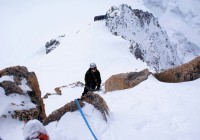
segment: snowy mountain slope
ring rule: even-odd
[[[199,56],[200,54],[200,47],[188,40],[188,38],[186,38],[184,34],[180,32],[172,31],[173,33],[172,32],[172,37],[171,41],[173,42],[173,46],[174,44],[177,48],[177,54],[180,60],[182,60],[183,63],[188,62],[195,57]]]
[[[80,81],[84,82],[84,76],[87,69],[88,69],[91,62],[95,62],[99,70],[103,72],[102,79],[103,83],[107,79],[113,74],[128,72],[133,71],[138,71],[143,69],[147,67],[145,63],[141,61],[135,59],[133,55],[129,51],[129,43],[120,37],[116,37],[111,34],[105,27],[105,22],[99,22],[88,25],[86,29],[82,31],[76,34],[71,38],[67,38],[62,40],[60,46],[53,51],[47,55],[31,63],[28,67],[37,73],[37,75],[41,84],[41,88],[43,95],[49,91],[51,86],[52,90],[56,87],[76,82],[76,81]],[[48,85],[46,84],[46,80],[49,76],[52,79],[48,81]],[[53,70],[56,74],[51,74]]]
[[[110,116],[107,124],[102,120],[102,116],[90,106],[85,106],[83,110],[95,134],[97,135],[98,139],[107,140],[125,139],[127,140],[131,139],[146,140],[152,139],[157,140],[163,139],[168,140],[174,139],[179,140],[198,140],[199,138],[200,107],[199,98],[200,98],[199,89],[200,79],[190,82],[172,84],[160,82],[150,75],[149,78],[134,88],[120,91],[116,91],[105,94],[98,92],[106,101],[110,109]],[[63,140],[80,139],[84,140],[93,139],[93,138],[81,117],[79,112],[77,111],[73,113],[66,113],[59,122],[53,122],[46,126],[47,131],[49,134],[51,139],[59,139]],[[15,129],[11,129],[11,133],[15,134],[15,138],[22,139],[22,130],[23,124],[12,120],[9,122],[5,120],[5,123],[0,125],[1,130],[3,130],[11,126],[15,126]],[[80,94],[81,89],[79,88],[72,90],[75,92],[67,92],[72,89],[64,88],[63,93],[75,98]],[[4,139],[12,139],[13,137],[4,131],[1,131],[0,135]],[[60,100],[60,102],[66,103],[66,100]],[[55,103],[45,107],[52,107]],[[59,97],[68,99],[68,97],[63,97]]]
[[[37,2],[22,2],[17,4],[8,2],[2,2],[1,7],[2,11],[0,15],[3,20],[0,27],[2,31],[0,35],[2,48],[6,47],[3,54],[1,55],[1,59],[8,58],[4,60],[4,67],[2,63],[2,68],[7,66],[21,64],[26,64],[37,54],[38,50],[42,50],[40,55],[43,55],[45,51],[43,47],[47,41],[60,35],[61,34],[66,34],[66,37],[70,37],[76,32],[84,28],[89,24],[91,24],[95,15],[104,14],[111,6],[115,5],[117,6],[123,2],[121,1],[98,2],[96,5],[88,0],[87,5],[78,5],[79,1],[69,2],[61,2],[57,3],[52,1],[50,1],[47,6],[46,3],[42,1],[39,5]],[[146,5],[150,10],[144,6],[142,1],[126,1],[126,3],[134,9],[141,9],[145,11],[153,12],[154,16],[158,13],[162,15],[158,19],[161,24],[161,26],[166,28],[167,34],[172,42],[174,37],[178,34],[182,34],[187,40],[187,42],[184,42],[177,46],[177,42],[181,42],[179,40],[175,39],[173,48],[178,50],[179,57],[181,58],[184,56],[189,59],[182,59],[183,63],[184,63],[192,59],[199,54],[198,46],[199,46],[198,40],[199,36],[197,35],[195,30],[197,26],[189,26],[182,20],[183,18],[175,18],[176,14],[172,14],[176,6],[184,12],[192,8],[192,5],[196,2],[191,2],[190,6],[181,6],[182,2],[162,1],[144,1]],[[187,53],[188,49],[184,50],[184,46],[188,46],[188,43],[193,43],[195,55],[186,55],[185,52]],[[195,12],[195,20],[190,21],[196,25],[198,25],[198,7],[195,7],[194,14]],[[160,7],[164,9],[164,14],[161,10],[161,12],[154,11],[155,7],[159,8]],[[73,17],[69,11],[73,11],[75,6],[79,10],[73,13]],[[170,23],[168,19],[170,19],[179,26],[172,27],[175,25]],[[12,55],[17,59],[13,60],[12,57],[7,56]],[[21,50],[27,52],[21,55]],[[15,45],[21,48],[20,49],[16,49]],[[87,6],[92,8],[85,10]],[[53,11],[50,9],[57,9],[57,11]],[[36,11],[43,11],[47,11],[42,13]],[[35,24],[30,24],[33,20]],[[15,11],[15,15],[11,14]],[[98,8],[93,9],[98,5]],[[187,31],[192,29],[192,32]],[[56,17],[56,21],[55,19],[51,17]],[[6,10],[5,7],[9,7]],[[179,32],[178,29],[182,29]],[[177,21],[179,19],[182,21]],[[175,38],[180,38],[179,36]],[[82,11],[81,13],[77,12]],[[40,31],[42,28],[42,32]]]
[[[199,136],[199,123],[200,119],[199,114],[200,109],[199,105],[199,101],[200,94],[198,93],[199,89],[198,85],[200,80],[184,83],[173,84],[158,82],[153,76],[149,76],[148,80],[143,82],[134,88],[120,91],[116,91],[105,94],[98,92],[106,101],[110,109],[110,116],[107,124],[104,122],[99,123],[101,116],[98,116],[98,112],[91,113],[91,109],[88,105],[84,109],[90,124],[91,124],[94,131],[98,138],[98,139],[107,140],[123,139],[130,140],[128,139],[147,140],[151,139],[158,140],[162,139],[169,140],[173,139],[180,140],[182,139],[187,140],[198,140]],[[51,134],[54,139],[58,138],[63,139],[92,139],[92,137],[81,119],[82,119],[78,112],[73,113],[68,113],[63,116],[61,121],[70,122],[71,125],[64,125],[60,121],[55,127],[56,123],[51,123],[46,127],[48,132],[51,132]],[[81,93],[79,92],[82,91],[78,88],[74,90],[76,95]],[[72,89],[64,88],[62,92],[67,93]],[[77,128],[79,126],[81,127],[81,131],[77,132]],[[69,96],[71,96],[75,93],[70,93]],[[77,125],[74,124],[74,119],[75,121]],[[76,135],[78,133],[81,135]],[[192,98],[195,97],[196,99]]]
[[[199,33],[200,25],[200,9],[199,7],[200,1],[196,0],[189,0],[191,1],[185,0],[164,0],[166,1],[158,0],[144,0],[144,4],[149,8],[151,9],[153,13],[155,13],[156,16],[163,16],[166,12],[170,12],[177,15],[178,16],[187,24],[197,29],[198,34]],[[159,8],[161,12],[156,11],[158,10]],[[157,15],[157,14],[161,14],[162,15]]]
[[[170,40],[177,48],[178,55],[183,62],[184,63],[185,63],[191,60],[196,56],[200,56],[199,47],[200,49],[200,44],[199,40],[200,36],[199,32],[200,30],[200,11],[199,4],[200,6],[200,1],[196,0],[189,0],[191,1],[185,0],[164,0],[166,1],[158,0],[144,0],[144,4],[148,7],[153,14],[154,16],[158,17],[159,22],[162,27],[164,27],[168,35]],[[189,51],[195,54],[188,53],[188,47],[192,47],[192,52],[191,50]]]
[[[63,34],[65,34],[66,38],[72,36],[81,29],[85,28],[88,24],[93,23],[94,16],[98,15],[105,14],[110,7],[114,5],[118,5],[124,2],[123,0],[111,1],[86,0],[84,3],[80,0],[72,1],[73,0],[68,1],[60,0],[59,2],[52,0],[45,1],[33,0],[29,1],[21,0],[17,2],[13,0],[8,1],[2,0],[0,2],[0,16],[1,20],[0,25],[0,38],[1,46],[0,44],[1,52],[0,59],[5,61],[0,64],[0,68],[2,69],[11,65],[24,65],[29,64],[29,61],[41,51],[40,56],[45,54],[44,46],[46,42]],[[145,6],[142,5],[142,2],[138,1],[126,0],[126,3],[134,7],[140,7],[145,10]]]
[[[78,81],[83,81],[85,73],[89,66],[89,62],[95,62],[100,70],[103,82],[113,74],[132,71],[138,71],[147,67],[145,63],[137,60],[134,57],[129,51],[129,42],[119,37],[113,36],[106,28],[104,22],[93,23],[93,16],[103,14],[113,5],[117,6],[125,2],[133,8],[141,9],[145,11],[149,9],[142,5],[142,1],[124,0],[99,1],[87,0],[83,3],[80,1],[34,1],[19,1],[21,2],[0,1],[0,16],[2,20],[0,27],[1,53],[0,57],[3,63],[0,63],[0,70],[11,65],[26,65],[30,71],[35,71],[38,78],[43,96],[48,92],[54,92],[53,88]],[[116,139],[159,140],[161,139],[170,140],[174,139],[179,140],[198,140],[200,136],[199,130],[200,122],[199,114],[200,110],[199,97],[199,79],[194,81],[176,84],[161,83],[151,76],[147,80],[136,87],[131,89],[104,94],[100,92],[99,93],[106,101],[110,109],[111,113],[108,124],[103,123],[101,117],[90,105],[83,108],[84,112],[95,133],[99,139],[108,140]],[[93,139],[78,112],[65,114],[59,123],[50,123],[46,128],[52,139],[88,139]],[[62,89],[63,96],[51,96],[44,101],[47,114],[80,96],[84,88],[79,87],[74,89],[70,88]],[[23,123],[15,120],[3,120],[0,126],[0,137],[4,140],[23,139],[22,133]],[[47,41],[64,33],[67,38],[62,40],[60,46],[49,54],[44,56],[45,50],[44,46]],[[192,35],[188,38],[189,34],[194,34],[189,30],[185,30],[184,34],[191,43],[198,44],[196,36]],[[174,29],[178,30],[178,26],[187,25],[180,20]],[[171,14],[165,16],[168,18],[161,17],[162,21],[167,20]],[[167,33],[173,30],[165,27]],[[170,34],[170,39],[174,37]]]

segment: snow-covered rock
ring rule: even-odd
[[[0,110],[0,118],[17,118],[20,120],[27,121],[33,118],[38,119],[42,121],[46,116],[45,112],[44,107],[43,101],[41,97],[41,93],[37,79],[37,78],[34,72],[28,72],[27,68],[22,66],[18,66],[14,67],[11,67],[4,69],[0,71],[0,101],[1,105]]]
[[[102,116],[105,121],[107,121],[107,115],[109,115],[109,109],[106,103],[102,97],[100,95],[92,93],[87,93],[87,94],[82,97],[82,98],[78,100],[81,107],[83,107],[88,103],[92,105],[100,112],[101,112]],[[48,125],[50,123],[54,121],[59,121],[62,117],[64,115],[69,112],[73,112],[77,110],[78,110],[78,109],[74,101],[70,101],[72,102],[66,104],[62,107],[52,112],[44,121],[44,125]]]
[[[134,54],[136,58],[139,58],[146,62],[148,65],[158,71],[176,66],[181,64],[177,55],[176,48],[177,47],[172,46],[170,42],[167,34],[161,27],[158,22],[158,21],[151,13],[136,9],[132,9],[130,6],[126,5],[123,4],[118,7],[111,7],[111,8],[107,13],[108,19],[106,23],[106,25],[113,34],[120,36],[130,42],[130,51]]]
[[[68,112],[64,114],[58,122],[52,122],[45,126],[47,131],[49,134],[50,139],[57,140],[94,140],[94,138],[91,133],[84,121],[79,111],[77,110],[73,112]],[[109,121],[109,122],[104,121],[103,118],[102,114],[92,105],[87,103],[85,103],[85,105],[82,109],[83,112],[91,128],[97,139],[104,139],[106,138],[102,138],[102,136],[108,128],[111,122],[110,118]]]

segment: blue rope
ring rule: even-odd
[[[77,99],[74,100],[79,110],[79,111],[81,114],[88,128],[92,134],[95,140],[97,140],[97,139],[90,126],[89,125],[89,124],[83,113],[83,112]]]

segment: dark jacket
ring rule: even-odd
[[[89,68],[85,75],[85,83],[87,87],[91,88],[95,88],[96,85],[97,87],[98,90],[100,88],[101,80],[100,72],[97,70],[94,72],[92,72],[90,68]]]

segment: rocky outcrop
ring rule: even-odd
[[[148,76],[150,73],[146,68],[145,70],[138,72],[123,73],[111,76],[107,81],[106,79],[105,86],[105,90],[106,92],[110,92],[116,90],[121,90],[131,88],[137,85],[148,78]]]
[[[174,83],[181,82],[190,81],[200,78],[200,56],[198,57],[197,57],[193,60],[181,66],[175,68],[169,69],[165,71],[158,73],[154,74],[157,79],[163,82],[167,82]]]
[[[39,114],[39,112],[37,108],[33,108],[29,110],[17,110],[13,111],[15,112],[15,115],[13,115],[14,117],[20,119],[18,120],[22,120],[26,122],[29,120],[35,119],[38,118]]]
[[[47,99],[49,97],[47,96],[56,95],[62,95],[62,93],[61,89],[64,88],[71,88],[80,87],[84,87],[84,83],[83,83],[79,81],[76,82],[71,84],[58,87],[57,87],[54,89],[55,93],[46,93],[46,94],[43,98],[43,99]]]
[[[47,41],[45,45],[46,49],[46,54],[50,53],[50,52],[56,48],[56,47],[60,45],[60,42],[57,40],[54,39],[50,40],[48,43]]]
[[[147,63],[150,67],[155,69],[156,71],[160,71],[164,69],[172,68],[173,67],[181,64],[176,51],[176,47],[172,45],[170,41],[169,40],[167,33],[162,28],[158,22],[158,21],[153,15],[153,14],[146,11],[138,10],[140,9],[133,9],[129,6],[125,4],[123,4],[117,7],[112,6],[107,13],[107,17],[106,25],[111,32],[115,35],[120,36],[126,40],[129,41],[130,45],[130,52],[137,58],[142,60]]]
[[[48,42],[46,42],[45,46],[46,50],[46,54],[48,54],[49,53],[60,45],[60,39],[63,37],[65,37],[65,35],[62,35],[60,36],[56,39],[52,39]]]
[[[83,102],[86,102],[92,105],[98,110],[100,111],[103,116],[104,120],[107,121],[107,115],[109,115],[109,109],[106,103],[103,98],[99,95],[92,92],[88,93],[80,99],[78,99],[80,106],[82,107],[86,104]],[[50,123],[51,122],[55,121],[59,121],[62,116],[66,113],[68,112],[72,112],[78,110],[78,109],[74,101],[70,101],[72,102],[68,103],[59,109],[56,110],[49,115],[44,121],[44,125],[46,125]]]
[[[63,88],[67,88],[65,87],[69,88],[82,87],[84,87],[84,84],[82,82],[78,81],[77,82],[69,84],[70,85],[66,85],[58,87],[57,87],[54,89],[55,91],[58,95],[62,95],[61,90]]]
[[[4,108],[6,109],[2,115],[4,118],[10,116],[14,118],[19,118],[20,120],[27,121],[31,119],[37,119],[41,121],[43,121],[46,117],[44,105],[43,101],[41,97],[41,93],[38,82],[37,78],[34,72],[29,72],[26,67],[20,66],[16,66],[14,67],[10,67],[0,71],[0,86],[5,92],[5,99],[8,96],[15,95],[11,97],[14,98],[15,96],[19,97],[13,101],[8,104],[8,108]],[[20,97],[21,103],[17,103],[19,99]]]
[[[107,115],[109,115],[109,109],[105,101],[100,95],[96,94],[93,93],[93,92],[89,92],[91,93],[88,93],[82,97],[81,101],[84,102],[86,102],[93,105],[96,109],[100,111],[103,116],[104,120],[108,121],[107,120],[106,114]]]

